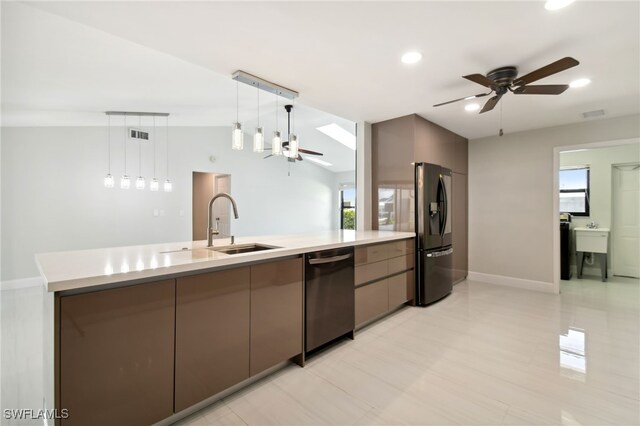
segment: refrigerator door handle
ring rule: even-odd
[[[447,202],[446,189],[442,175],[439,175],[439,190],[443,195],[443,200],[442,207],[440,210],[441,219],[440,222],[440,236],[443,237],[444,235],[446,223],[446,206]]]

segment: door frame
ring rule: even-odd
[[[553,169],[552,192],[553,200],[552,207],[553,245],[552,249],[553,263],[553,293],[560,294],[560,239],[559,200],[559,173],[560,167],[559,156],[561,152],[598,148],[636,144],[640,143],[640,138],[629,138],[627,139],[622,139],[597,142],[580,144],[557,146],[553,148]]]

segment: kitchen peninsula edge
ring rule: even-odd
[[[97,312],[119,312],[123,315],[131,315],[132,321],[120,320],[118,324],[111,324],[107,333],[120,332],[125,334],[123,340],[133,342],[126,350],[135,351],[153,344],[176,356],[193,352],[193,346],[181,352],[178,345],[170,351],[163,346],[182,344],[181,330],[191,330],[193,300],[212,290],[212,285],[193,281],[194,277],[209,277],[209,282],[221,283],[226,288],[218,293],[227,299],[201,311],[206,315],[212,311],[242,312],[259,315],[275,318],[288,312],[279,327],[286,326],[286,321],[297,323],[290,327],[288,336],[292,336],[303,321],[303,310],[287,309],[292,302],[303,296],[302,254],[334,248],[379,245],[415,238],[413,233],[385,231],[350,231],[345,230],[301,234],[236,238],[236,246],[253,243],[275,247],[267,250],[231,255],[207,249],[205,241],[159,244],[51,253],[35,255],[43,279],[44,307],[44,409],[67,408],[61,398],[61,374],[69,374],[71,364],[93,357],[91,350],[70,364],[67,353],[81,352],[82,346],[76,346],[85,331],[90,335]],[[262,356],[264,365],[273,367],[238,376],[228,382],[244,386],[260,375],[265,375],[283,363],[275,365],[273,360],[286,355],[284,361],[298,357],[298,351],[276,354],[263,353],[251,354],[245,348],[242,357]],[[165,360],[153,359],[160,372],[145,376],[135,376],[126,382],[152,380],[173,380],[174,371],[168,372],[178,360]],[[172,406],[170,411],[155,418],[139,418],[139,422],[164,422],[202,405],[190,402]],[[155,324],[156,330],[149,333],[135,334],[135,320]],[[279,306],[261,306],[245,303],[248,296],[252,302],[258,294]],[[148,308],[137,310],[147,297],[161,309],[154,310],[156,317],[150,318]],[[229,293],[236,294],[235,307],[227,306]],[[228,238],[214,242],[215,247],[230,245]],[[235,335],[234,348],[241,339],[245,346],[253,345]],[[253,284],[253,277],[263,277],[262,284]],[[174,399],[173,393],[152,400]],[[147,342],[138,341],[141,335],[155,339]],[[77,423],[63,420],[54,423],[64,425]],[[275,264],[271,269],[258,269],[271,263]],[[217,318],[209,316],[207,320],[214,324]],[[93,303],[100,308],[95,310],[87,307]],[[237,327],[241,315],[232,321]],[[227,333],[206,329],[207,333]],[[188,370],[184,375],[199,376]],[[184,323],[171,322],[173,317]],[[271,279],[264,273],[271,273]]]

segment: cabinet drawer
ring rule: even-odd
[[[388,245],[388,257],[392,258],[406,255],[414,252],[414,239],[409,239],[390,243]]]
[[[388,280],[385,279],[378,282],[355,289],[355,319],[356,325],[361,324],[377,316],[387,312],[389,304],[388,303]]]
[[[377,262],[388,259],[387,250],[387,244],[378,244],[362,247],[355,247],[355,266],[360,265],[372,263]]]
[[[392,309],[412,299],[414,292],[414,275],[413,271],[407,271],[407,272],[388,278],[389,309]]]
[[[391,259],[389,259],[388,264],[388,274],[392,274],[414,268],[414,253],[409,254]]]
[[[355,267],[355,284],[356,286],[364,283],[374,281],[380,278],[382,278],[388,275],[388,263],[387,259],[382,261],[373,263],[359,266]]]

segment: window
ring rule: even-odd
[[[589,216],[590,207],[589,202],[589,167],[581,167],[579,168],[569,168],[560,170],[559,174],[560,204],[560,212],[567,212],[577,216]]]
[[[355,208],[356,194],[355,187],[344,187],[344,189],[340,190],[340,229],[344,229],[355,230],[355,216],[356,212]]]

